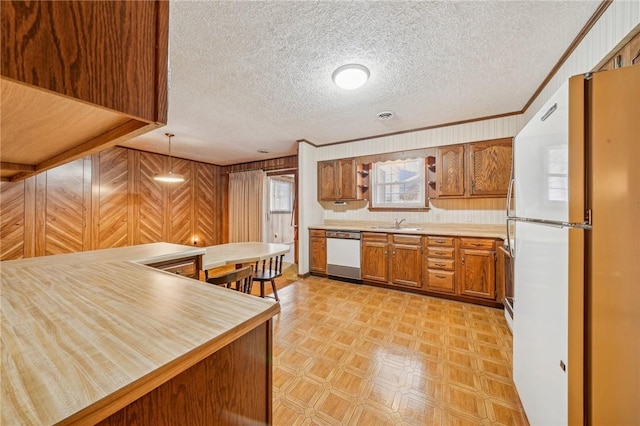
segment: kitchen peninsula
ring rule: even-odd
[[[275,302],[210,285],[146,265],[203,255],[205,249],[165,243],[146,245],[1,262],[2,319],[1,424],[129,424],[134,421],[138,424],[237,424],[242,417],[263,424],[271,424],[271,318],[281,310]]]

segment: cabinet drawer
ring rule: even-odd
[[[394,234],[393,237],[393,242],[399,244],[420,245],[421,243],[421,238],[423,237],[416,235],[404,235]]]
[[[452,259],[447,259],[427,258],[427,267],[430,269],[439,269],[453,271],[455,268],[455,261]]]
[[[176,274],[187,277],[198,279],[199,272],[197,265],[197,258],[189,258],[187,259],[179,259],[171,261],[162,262],[154,264],[149,264],[148,266],[165,271],[171,273]]]
[[[434,237],[431,236],[427,237],[427,245],[432,246],[454,247],[454,238],[450,237]]]
[[[311,229],[309,231],[309,236],[312,237],[317,237],[324,238],[325,236],[325,230]]]
[[[493,250],[495,242],[493,239],[480,239],[460,238],[460,248],[476,249]]]
[[[362,232],[361,235],[361,239],[364,241],[373,241],[384,242],[386,243],[388,238],[386,233],[378,233],[366,232]]]
[[[427,256],[430,258],[441,258],[454,259],[454,248],[440,247],[433,247],[429,246],[431,247],[427,247]]]
[[[428,288],[431,290],[440,291],[450,293],[454,293],[455,289],[455,278],[454,280],[455,272],[428,270]]]

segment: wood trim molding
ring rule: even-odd
[[[307,143],[312,146],[318,148],[368,140],[391,136],[452,126],[494,119],[523,114],[535,100],[569,57],[611,4],[613,0],[603,0],[584,26],[537,89],[526,103],[521,110],[500,114],[469,119],[404,130],[395,132],[375,135],[323,144],[317,144],[304,139],[297,140],[298,143]]]
[[[521,113],[524,113],[540,94],[544,88],[555,75],[561,67],[600,18],[611,4],[613,0],[603,0],[596,10],[560,58],[556,64],[545,78],[526,104],[522,108]]]

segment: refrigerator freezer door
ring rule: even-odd
[[[568,292],[568,230],[564,228],[557,228],[534,224],[518,222],[516,226],[517,239],[514,282],[516,305],[514,314],[513,351],[514,381],[531,425],[560,425],[567,424],[567,372],[562,366],[567,364],[568,340],[567,312]]]
[[[568,83],[565,83],[519,133],[514,140],[515,216],[564,222],[568,220]]]

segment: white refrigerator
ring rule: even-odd
[[[510,189],[514,192],[514,208],[509,207],[508,220],[511,230],[515,229],[515,240],[508,241],[514,260],[513,373],[516,386],[531,425],[562,425],[567,423],[567,395],[568,323],[567,311],[568,297],[568,178],[568,123],[569,95],[567,81],[514,139],[514,171]]]
[[[640,385],[640,66],[571,77],[514,138],[514,166],[507,211],[507,225],[514,264],[513,373],[515,384],[530,424],[540,426],[587,424],[640,425],[640,407],[637,403]]]

